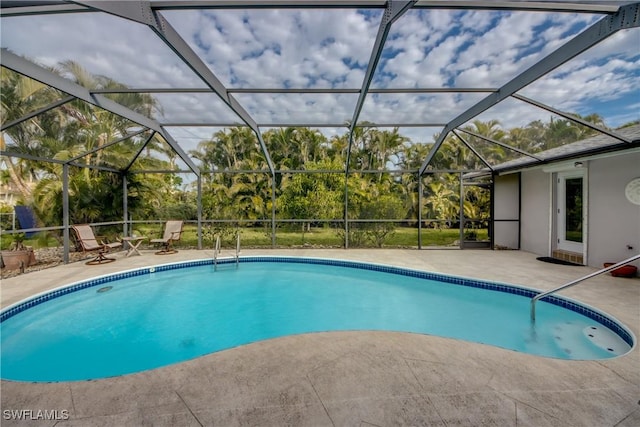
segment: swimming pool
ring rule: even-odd
[[[102,378],[152,369],[256,341],[287,335],[323,331],[358,330],[382,330],[412,332],[462,339],[544,356],[569,359],[602,359],[626,354],[634,344],[633,334],[617,321],[592,308],[556,296],[540,300],[535,330],[529,320],[529,302],[535,291],[515,286],[378,265],[334,260],[282,257],[245,257],[236,270],[235,260],[219,260],[219,270],[214,272],[211,259],[145,268],[80,282],[30,299],[0,312],[2,335],[2,379],[28,381],[63,381]]]

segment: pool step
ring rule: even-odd
[[[592,344],[613,355],[619,355],[629,351],[629,347],[622,339],[609,329],[595,322],[585,327],[584,324],[578,324],[571,322],[564,322],[554,326],[554,339],[559,348],[568,355],[572,355],[574,349],[584,348],[584,341],[585,339]]]
[[[622,354],[629,350],[629,346],[616,334],[610,330],[600,325],[592,325],[594,326],[589,326],[583,329],[583,333],[587,339],[588,339],[595,345],[609,352],[617,355]]]

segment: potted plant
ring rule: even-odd
[[[2,267],[8,270],[13,270],[18,269],[23,270],[36,262],[35,255],[33,249],[24,245],[25,235],[24,233],[14,233],[12,236],[12,241],[8,250],[1,250],[2,263],[1,261]]]

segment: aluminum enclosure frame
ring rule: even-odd
[[[49,1],[1,1],[0,16],[4,17],[67,13],[106,13],[147,26],[189,67],[209,89],[172,89],[146,88],[117,91],[99,90],[91,91],[56,75],[41,67],[5,49],[0,52],[0,65],[60,90],[69,96],[2,126],[2,131],[77,98],[142,125],[143,130],[126,136],[112,144],[149,130],[148,144],[156,134],[161,136],[198,178],[198,223],[199,247],[201,247],[201,173],[198,167],[165,127],[206,126],[224,127],[241,125],[249,127],[256,135],[273,179],[278,172],[262,137],[261,128],[294,126],[321,127],[348,127],[349,141],[344,172],[347,178],[350,174],[349,166],[354,130],[361,125],[358,120],[368,93],[490,93],[486,97],[447,123],[376,123],[365,126],[378,127],[443,127],[440,135],[418,171],[420,177],[434,172],[429,169],[432,160],[448,135],[452,132],[491,169],[490,165],[480,155],[471,144],[459,136],[460,126],[507,98],[513,98],[557,114],[620,140],[620,149],[635,143],[612,132],[518,94],[521,89],[621,30],[640,27],[640,2],[614,1],[573,2],[569,1],[491,1],[381,0],[321,1],[303,0],[219,0],[215,1]],[[259,88],[249,89],[227,88],[162,15],[162,10],[199,9],[247,9],[252,8],[291,8],[295,9],[352,8],[384,9],[361,89],[337,89]],[[605,14],[605,17],[499,88],[418,88],[372,89],[370,86],[390,30],[394,22],[411,8],[416,9],[482,10],[573,12]],[[280,123],[258,123],[233,95],[235,93],[348,93],[359,94],[350,123],[302,124]],[[170,122],[162,123],[133,111],[103,95],[116,92],[127,93],[214,93],[240,118],[236,124],[211,122],[206,123]],[[348,194],[345,184],[344,231],[348,231]],[[68,165],[79,166],[78,157],[63,163],[68,174]],[[275,205],[272,214],[272,235],[275,240]],[[0,154],[19,157],[19,154],[4,150]],[[111,172],[118,172],[111,168],[96,166],[94,168]],[[130,170],[136,156],[120,174]],[[177,171],[136,171],[136,173],[173,172]],[[535,155],[520,151],[524,155],[539,160]],[[501,142],[484,139],[488,142],[504,146]],[[64,236],[68,240],[68,228]],[[68,205],[68,194],[64,195]],[[346,238],[345,247],[350,246]]]

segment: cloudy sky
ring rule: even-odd
[[[383,12],[379,9],[367,10],[343,9],[315,10],[305,9],[257,10],[164,11],[163,14],[227,88],[333,88],[360,89]],[[393,24],[372,83],[372,88],[498,88],[600,19],[602,15],[534,12],[410,10]],[[193,88],[206,87],[174,53],[145,26],[101,13],[1,18],[1,46],[49,66],[72,58],[92,73],[108,76],[132,87]],[[521,91],[521,94],[565,111],[600,114],[611,127],[640,118],[640,31],[636,29],[620,32]],[[351,120],[358,94],[258,94],[238,93],[233,95],[258,123],[341,123]],[[483,93],[454,93],[406,94],[370,94],[366,99],[359,119],[382,123],[446,123],[487,95]],[[215,94],[161,94],[156,96],[162,106],[161,123],[232,123],[241,121]],[[535,119],[548,120],[551,114],[511,98],[481,115],[481,120],[498,119],[504,128],[524,125]],[[169,128],[187,151],[217,128]],[[418,142],[431,141],[440,128],[405,128],[401,130]],[[325,134],[343,133],[345,128],[326,128]]]

